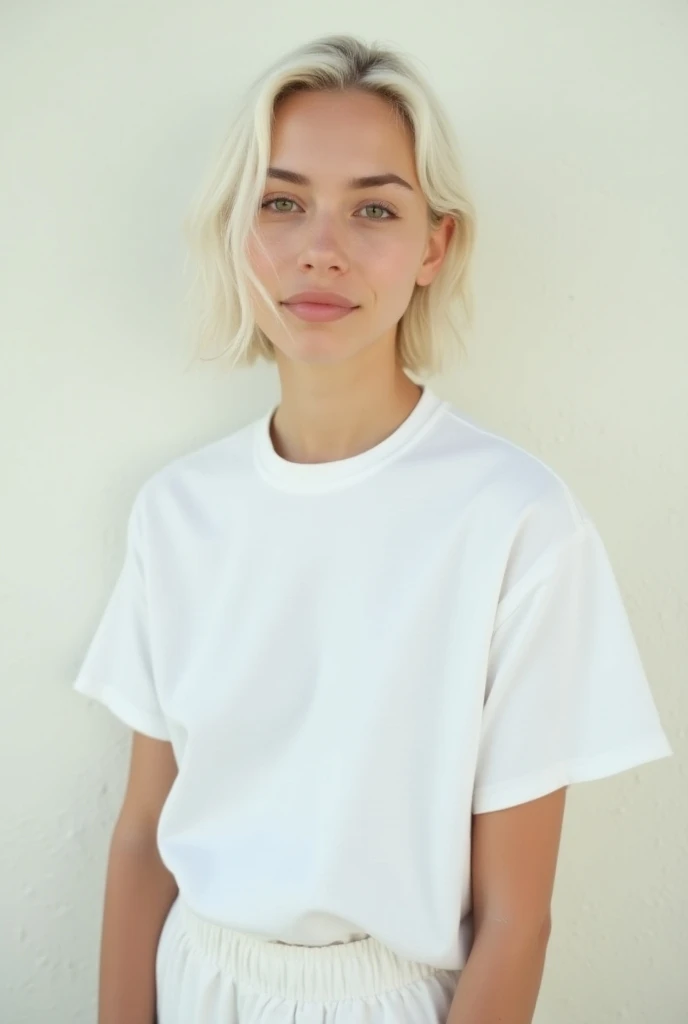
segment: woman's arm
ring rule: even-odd
[[[159,815],[177,771],[171,744],[134,732],[133,736],[128,784],[122,807],[112,836],[108,864],[101,940],[98,1024],[154,1024],[156,1016],[155,964],[158,941],[167,913],[178,892],[175,880],[160,860],[156,838]]]
[[[472,883],[475,938],[469,957],[460,977],[446,1024],[531,1024],[541,983],[551,925],[551,905],[564,811],[566,788],[541,798],[506,810],[474,815],[472,845]]]

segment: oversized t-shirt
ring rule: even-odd
[[[269,430],[276,405],[253,422],[162,467],[142,484],[132,504],[124,564],[73,685],[102,703],[132,729],[172,744],[179,770],[158,822],[160,856],[177,881],[181,895],[197,914],[236,930],[283,942],[317,946],[370,934],[402,956],[443,968],[463,968],[472,944],[470,845],[472,815],[508,808],[577,782],[604,777],[671,754],[608,555],[589,513],[555,471],[532,454],[471,419],[425,384],[420,400],[399,428],[375,446],[350,458],[317,464],[292,463],[276,453]]]

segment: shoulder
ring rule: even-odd
[[[230,490],[234,491],[251,472],[255,419],[228,434],[201,445],[197,445],[167,461],[145,479],[140,485],[133,500],[132,516],[140,520],[169,520],[179,514],[193,514],[194,509],[211,508],[226,497]]]
[[[590,513],[573,487],[553,466],[529,450],[476,420],[452,403],[446,403],[440,443],[446,458],[455,460],[456,471],[446,474],[454,479],[472,507],[472,521],[476,523],[476,533],[485,545],[496,546],[502,559],[504,592],[511,590],[527,578],[531,581],[548,568],[570,544],[576,544],[596,529]]]
[[[490,492],[499,503],[505,504],[517,527],[520,520],[542,510],[548,519],[556,519],[565,533],[590,521],[589,512],[568,481],[550,464],[531,451],[471,417],[453,403],[446,401],[443,428],[449,442],[448,449],[461,458],[462,467],[471,466],[475,475],[479,475],[482,488]]]

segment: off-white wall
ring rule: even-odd
[[[457,125],[481,224],[476,261],[477,316],[467,363],[433,385],[469,413],[548,460],[578,492],[600,527],[619,577],[675,758],[574,790],[570,794],[554,907],[554,926],[536,1024],[679,1024],[688,1018],[686,715],[687,477],[686,346],[688,9],[682,2],[633,0],[410,2],[351,0],[344,4],[143,0],[112,4],[98,0],[14,0],[1,13],[3,158],[0,162],[2,465],[2,771],[0,1017],[3,1024],[92,1023],[107,842],[123,787],[129,736],[119,722],[71,691],[71,682],[120,566],[128,506],[141,480],[169,459],[236,428],[264,410],[279,392],[274,371],[266,366],[228,376],[211,364],[185,372],[188,349],[180,330],[183,251],[179,224],[239,88],[284,48],[325,31],[350,31],[396,43],[421,57]]]

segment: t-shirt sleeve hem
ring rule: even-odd
[[[154,713],[140,709],[117,691],[108,686],[96,686],[89,680],[81,678],[74,685],[74,689],[88,697],[101,703],[113,714],[132,729],[156,739],[165,740],[170,740],[169,731],[163,719]]]
[[[610,777],[632,768],[674,755],[665,733],[659,730],[631,744],[594,757],[578,759],[552,766],[541,772],[510,781],[474,790],[472,812],[478,814],[499,810],[518,805],[544,796],[568,785]]]

